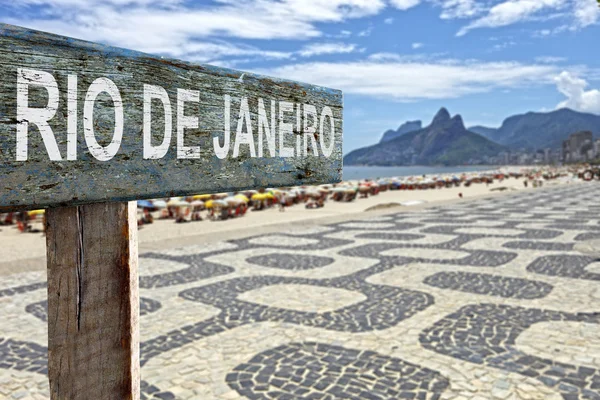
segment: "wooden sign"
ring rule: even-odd
[[[342,95],[340,91],[204,65],[192,64],[0,24],[0,210],[50,207],[46,217],[48,284],[48,370],[51,400],[103,400],[140,399],[139,350],[139,308],[136,203],[130,200],[256,188],[340,182],[342,171]]]
[[[181,195],[222,192],[264,187],[277,187],[340,182],[342,168],[342,95],[340,91],[211,66],[188,63],[30,30],[0,23],[0,209],[36,208]]]

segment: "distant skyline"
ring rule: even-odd
[[[420,119],[427,125],[441,106],[445,107],[453,114],[461,113],[467,126],[480,125],[498,127],[505,117],[529,111],[549,111],[562,107],[600,115],[600,62],[596,52],[600,29],[600,8],[596,0],[209,0],[202,1],[164,0],[159,2],[152,0],[1,0],[0,21],[69,36],[191,61],[223,66],[322,85],[343,90],[345,99],[344,136],[344,153],[376,142],[386,129],[395,129],[405,121]]]

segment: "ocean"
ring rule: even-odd
[[[369,179],[402,176],[435,175],[440,174],[457,174],[465,172],[492,170],[499,168],[498,166],[466,166],[444,167],[411,166],[399,167],[344,166],[343,171],[343,180],[352,180]]]

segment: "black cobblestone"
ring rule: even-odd
[[[174,256],[156,253],[145,253],[142,257],[176,262],[189,265],[190,266],[177,271],[147,276],[140,276],[139,288],[157,288],[178,285],[202,280],[229,274],[236,270],[232,267],[208,262],[204,259],[209,255]]]
[[[325,267],[335,262],[335,259],[328,257],[323,257],[311,255],[279,253],[274,253],[266,255],[251,257],[245,260],[249,263],[265,267],[292,270],[306,270]]]
[[[586,267],[591,264],[596,262],[600,262],[600,260],[591,257],[575,255],[553,255],[538,258],[527,267],[527,271],[534,272],[539,274],[569,278],[589,280],[600,281],[600,274],[587,271]]]
[[[546,297],[553,289],[552,285],[542,282],[537,281],[486,274],[461,272],[441,272],[425,278],[424,283],[438,288],[455,290],[469,293],[507,298],[528,299],[536,299]]]
[[[49,301],[45,300],[40,302],[30,304],[25,307],[25,311],[33,315],[46,323],[48,319],[48,302]],[[140,316],[144,316],[154,312],[161,308],[161,304],[158,301],[142,297],[140,300]]]
[[[248,399],[262,400],[279,399],[365,399],[382,400],[432,398],[441,394],[449,387],[449,380],[437,372],[396,358],[392,358],[369,351],[363,351],[317,343],[290,343],[258,354],[246,363],[237,366],[226,378],[227,385]]]
[[[420,336],[420,343],[425,348],[454,358],[535,378],[558,391],[564,396],[569,394],[578,399],[599,400],[600,396],[597,385],[600,381],[600,370],[593,368],[556,362],[555,360],[530,355],[516,348],[515,343],[520,334],[536,323],[555,321],[573,321],[600,324],[600,313],[581,313],[577,314],[492,304],[479,304],[466,306],[442,319],[423,331]]]

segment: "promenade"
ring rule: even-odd
[[[294,228],[294,224],[256,236],[140,253],[142,399],[358,399],[390,400],[395,399],[561,399],[600,400],[600,260],[579,251],[587,240],[600,239],[600,184],[582,183],[434,206],[413,211],[398,209],[366,219],[364,214],[325,225]],[[0,277],[0,399],[47,399],[47,312],[45,271],[33,270]]]

